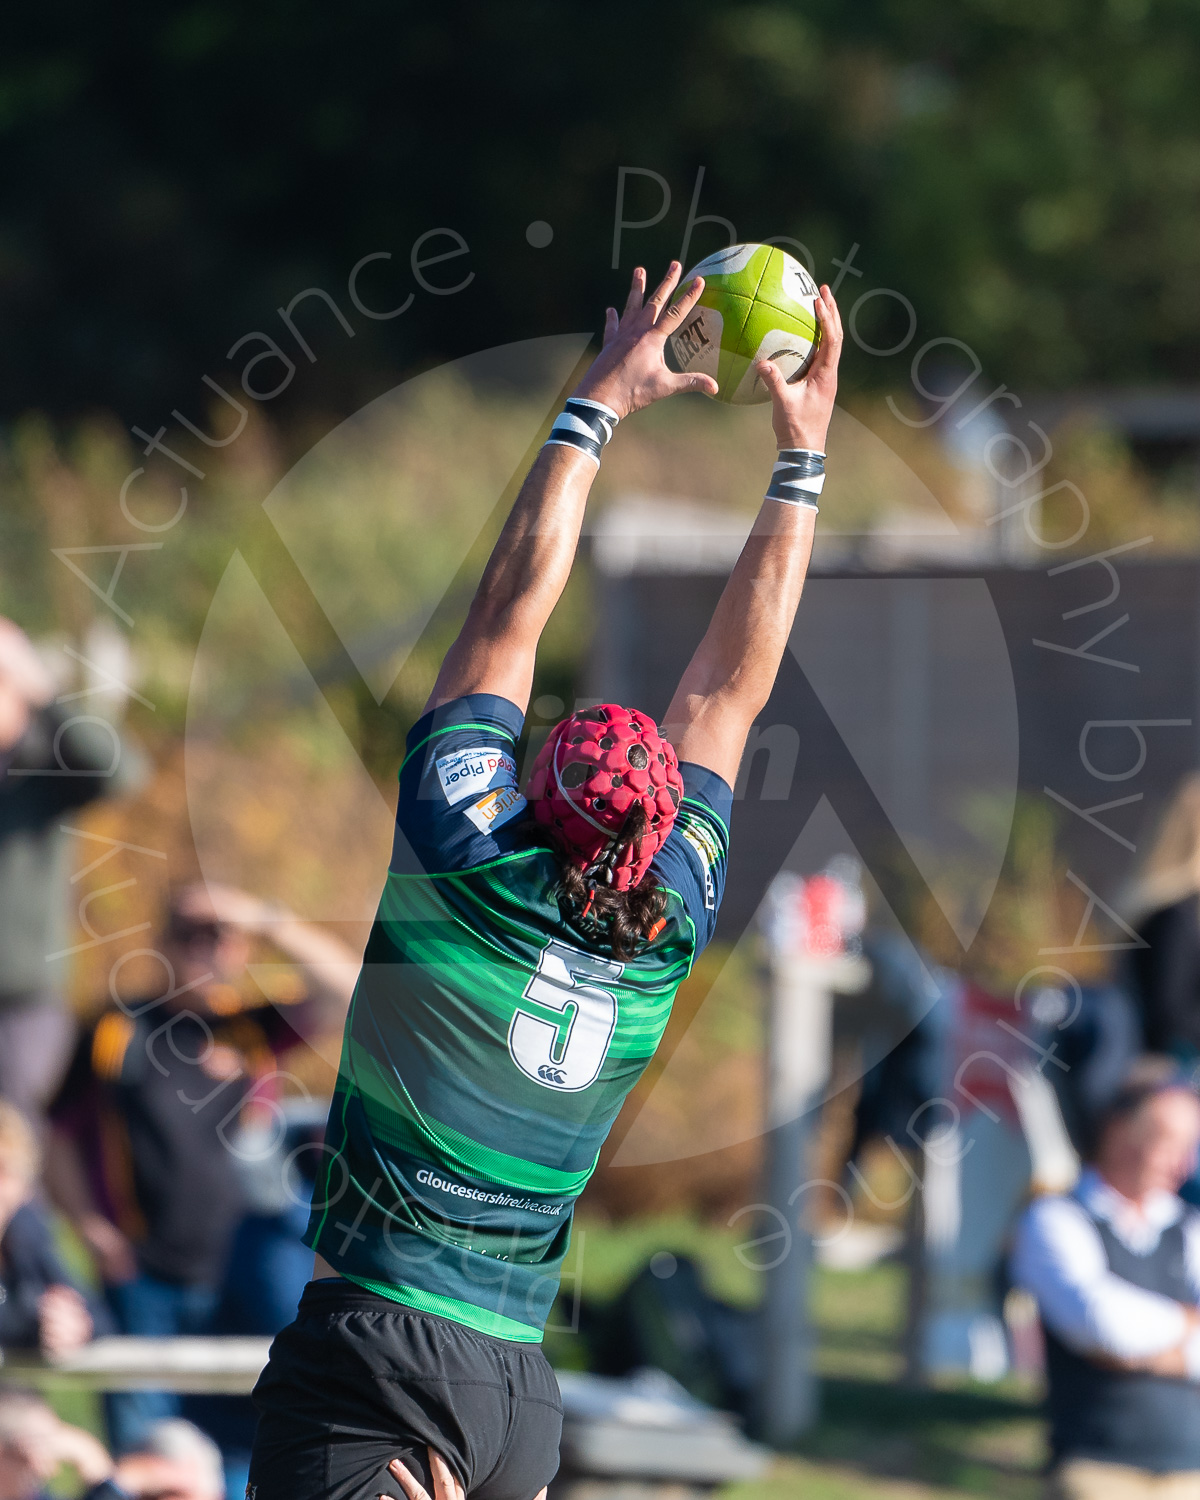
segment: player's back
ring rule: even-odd
[[[667,893],[665,922],[656,937],[623,962],[564,920],[556,896],[560,858],[536,839],[516,788],[515,741],[522,725],[519,711],[505,700],[477,696],[448,705],[415,726],[402,774],[395,849],[351,1009],[322,1172],[317,1184],[309,1241],[341,1273],[396,1300],[514,1340],[540,1340],[567,1247],[571,1213],[621,1105],[653,1054],[666,1025],[676,990],[710,933],[723,877],[727,810],[711,804],[729,791],[717,777],[684,800],[677,827],[652,867]]]

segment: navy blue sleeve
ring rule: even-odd
[[[410,732],[400,776],[395,838],[391,866],[393,872],[438,874],[473,868],[509,851],[496,842],[495,833],[522,817],[526,804],[518,789],[516,746],[525,719],[519,708],[507,699],[488,694],[473,694],[452,701],[423,716]]]
[[[696,931],[697,954],[711,941],[725,885],[733,794],[728,784],[716,773],[693,763],[680,763],[685,792],[673,829],[650,867],[662,884],[678,894]]]

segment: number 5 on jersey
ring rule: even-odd
[[[524,1073],[543,1086],[566,1091],[584,1090],[597,1079],[615,1030],[618,1004],[612,992],[588,981],[595,979],[617,980],[625,965],[577,950],[556,940],[545,947],[510,1026],[507,1043],[514,1062]]]

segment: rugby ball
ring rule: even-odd
[[[813,306],[819,295],[816,283],[799,262],[775,245],[736,244],[707,257],[689,271],[682,284],[687,285],[697,274],[705,279],[705,289],[681,328],[668,338],[665,355],[668,366],[677,372],[710,374],[718,383],[718,400],[732,404],[751,404],[769,400],[769,393],[753,366],[764,357],[778,364],[789,381],[799,378],[808,368],[821,337]]]

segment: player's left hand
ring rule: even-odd
[[[574,394],[605,403],[623,418],[661,398],[686,391],[716,395],[717,383],[709,375],[673,373],[664,362],[665,339],[681,325],[704,289],[703,278],[696,277],[672,306],[668,306],[681,274],[681,263],[672,261],[663,280],[648,298],[646,294],[646,272],[641,266],[635,269],[625,307],[619,316],[615,308],[607,308],[603,348]]]
[[[843,329],[837,304],[829,287],[822,284],[813,310],[821,329],[821,340],[808,370],[798,381],[788,383],[777,365],[769,360],[760,361],[754,368],[771,395],[773,428],[779,449],[807,449],[823,451],[836,395],[838,365],[843,343]]]

